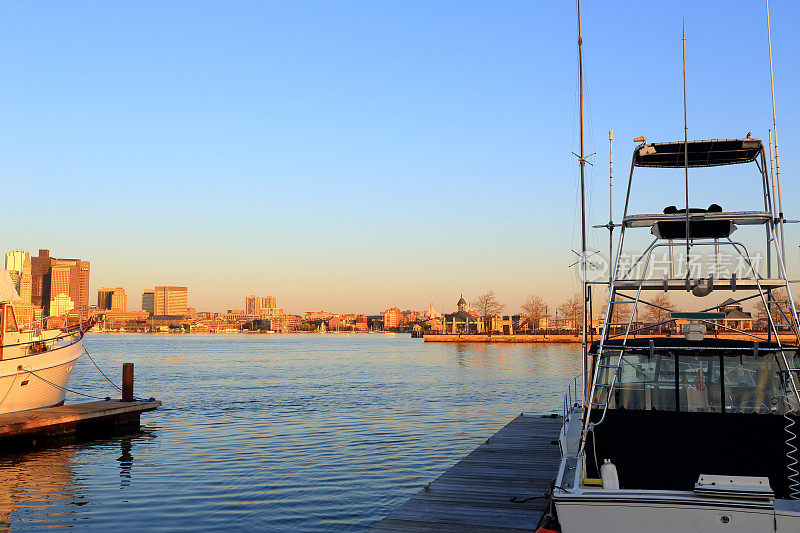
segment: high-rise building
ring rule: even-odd
[[[154,291],[155,295],[155,309],[154,314],[157,316],[183,316],[187,315],[188,305],[188,288],[179,286],[156,286]]]
[[[75,299],[71,297],[71,283],[72,265],[66,262],[60,260],[54,259],[51,267],[50,276],[50,302],[54,301],[57,297],[62,296],[70,297],[71,301],[75,304]]]
[[[261,308],[268,309],[277,307],[277,302],[276,297],[272,296],[266,296],[261,299]]]
[[[19,272],[15,270],[8,270],[7,268],[7,271],[15,289],[19,292],[20,282],[20,272]]]
[[[41,310],[31,304],[31,291],[32,287],[31,264],[30,254],[19,250],[15,250],[5,255],[5,266],[13,280],[21,301],[15,304],[15,310],[17,317],[18,325],[25,325],[33,322],[36,318],[41,316]]]
[[[144,291],[142,295],[142,310],[148,312],[150,316],[155,315],[155,291]]]
[[[14,250],[5,254],[5,269],[9,271],[9,272],[14,271],[21,274],[23,267],[25,257],[26,253],[20,250]]]
[[[49,255],[49,250],[43,249],[39,249],[38,256],[31,257],[32,291],[32,303],[36,306],[44,308],[49,306],[50,296],[50,279],[51,259]]]
[[[245,307],[244,312],[248,315],[256,316],[260,314],[262,307],[262,298],[255,295],[250,295],[245,298]]]
[[[90,266],[90,261],[83,261],[79,260],[77,265],[79,270],[79,282],[78,297],[75,304],[79,307],[89,305],[89,288]]]
[[[98,307],[102,310],[127,311],[127,296],[125,290],[119,287],[114,288],[102,288],[98,290]]]
[[[20,278],[19,293],[23,304],[28,305],[32,305],[32,284],[31,261],[30,254],[26,252],[23,261],[23,266]]]
[[[73,301],[68,295],[63,293],[59,293],[49,304],[50,316],[54,316],[68,311],[75,308],[75,305]]]
[[[50,304],[56,297],[62,294],[68,296],[76,308],[89,305],[89,286],[90,262],[77,259],[60,259],[51,257],[48,250],[40,249],[38,257],[31,257],[31,303],[44,309],[46,314],[51,315]]]

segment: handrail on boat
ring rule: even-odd
[[[570,382],[565,392],[562,406],[563,416],[565,421],[573,406],[578,406],[583,407],[583,394],[579,394],[578,387],[578,380],[583,378],[582,374],[578,374],[570,380]]]
[[[30,335],[28,341],[4,345],[3,348],[22,347],[22,354],[16,357],[7,357],[3,359],[16,359],[71,345],[82,339],[83,335],[94,323],[94,316],[97,306],[87,305],[23,324],[18,328],[21,333],[26,333]],[[50,338],[41,338],[41,332],[48,329],[58,329],[62,333]],[[61,321],[60,326],[53,323],[59,320]]]
[[[56,322],[56,319],[61,319],[63,325],[58,328],[66,330],[72,328],[83,329],[84,324],[88,325],[92,323],[94,319],[95,311],[99,308],[95,305],[86,305],[78,308],[74,308],[55,315],[52,315],[20,325],[18,329],[21,333],[27,330],[39,331],[37,330],[47,329],[51,322]],[[70,327],[70,320],[72,316],[78,320]],[[49,329],[57,329],[52,327]]]

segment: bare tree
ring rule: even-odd
[[[493,290],[491,290],[479,297],[472,303],[479,315],[483,317],[485,329],[491,334],[490,327],[490,323],[491,317],[499,313],[504,309],[505,305],[501,304],[496,298]]]
[[[538,295],[530,295],[522,308],[525,317],[529,320],[530,326],[532,331],[540,327],[541,319],[544,318],[547,312],[547,307],[543,300]]]
[[[582,308],[583,304],[580,291],[560,305],[558,309],[568,321],[571,321],[573,330],[578,330],[582,324]]]
[[[646,307],[643,317],[646,322],[650,324],[654,324],[665,321],[669,312],[669,311],[660,308],[673,309],[673,304],[668,293],[661,292],[649,301],[652,303],[661,307],[655,307],[645,304],[641,304]],[[664,325],[662,324],[659,329]]]
[[[788,325],[787,318],[791,321],[790,307],[788,303],[776,303],[769,305],[772,320],[776,327],[780,328]],[[770,328],[767,321],[768,315],[764,305],[759,298],[756,304],[757,320],[762,323],[766,330]],[[772,291],[772,300],[776,302],[788,302],[788,296],[785,289],[781,288]]]

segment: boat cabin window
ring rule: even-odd
[[[18,331],[15,315],[12,307],[9,305],[5,307],[5,315],[4,324],[6,332],[14,332]]]
[[[783,385],[775,352],[761,357],[755,357],[751,355],[740,357],[724,357],[723,367],[726,395],[726,412],[739,413],[760,413],[764,414],[776,411],[775,401],[783,395]]]
[[[624,354],[619,368],[614,367],[619,357],[619,350],[605,350],[599,371],[598,383],[609,385],[616,373],[616,381],[613,393],[608,403],[610,409],[644,410],[721,413],[782,413],[787,407],[777,400],[784,395],[782,377],[775,352],[762,352],[757,356],[750,354],[739,357],[706,351],[664,350],[655,349],[652,353],[648,350],[629,351]],[[606,403],[608,387],[601,386],[596,389],[594,403]],[[791,352],[792,359],[797,356]]]

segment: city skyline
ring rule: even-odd
[[[69,231],[54,239],[52,217],[30,217],[29,202],[10,202],[8,217],[25,222],[0,248],[34,250],[46,243],[59,256],[92,258],[91,294],[101,287],[124,286],[131,296],[162,283],[192,287],[192,307],[222,311],[240,307],[242,294],[278,294],[287,313],[322,308],[344,312],[381,311],[384,306],[449,308],[453,293],[480,294],[492,288],[509,308],[518,308],[531,292],[555,305],[577,288],[571,250],[578,249],[576,136],[576,105],[574,5],[508,2],[502,10],[490,3],[337,4],[310,10],[288,4],[250,4],[233,11],[200,1],[190,11],[180,4],[158,5],[159,19],[141,16],[141,6],[91,4],[38,6],[20,3],[7,6],[0,36],[4,49],[15,50],[3,63],[10,83],[0,87],[8,111],[2,129],[6,180],[19,198],[35,196],[41,213],[87,213],[69,220]],[[650,5],[648,18],[629,6],[584,5],[585,16],[596,22],[586,28],[587,152],[597,152],[588,171],[589,224],[607,223],[607,131],[615,130],[616,198],[621,199],[633,138],[644,135],[653,141],[683,138],[680,21],[686,16],[689,138],[743,137],[749,131],[766,141],[771,122],[768,58],[763,4],[740,1],[731,9],[697,9],[693,2]],[[797,218],[800,184],[797,180],[800,106],[794,93],[797,3],[773,2],[772,24],[784,208],[788,218]],[[644,204],[655,211],[681,200],[677,186],[651,183]],[[733,177],[730,187],[717,189],[707,201],[738,209],[742,182]],[[797,278],[799,227],[787,226],[789,277]],[[690,182],[704,202],[703,171],[691,171]],[[605,250],[606,232],[590,231],[590,247]],[[115,212],[92,211],[114,199]]]

